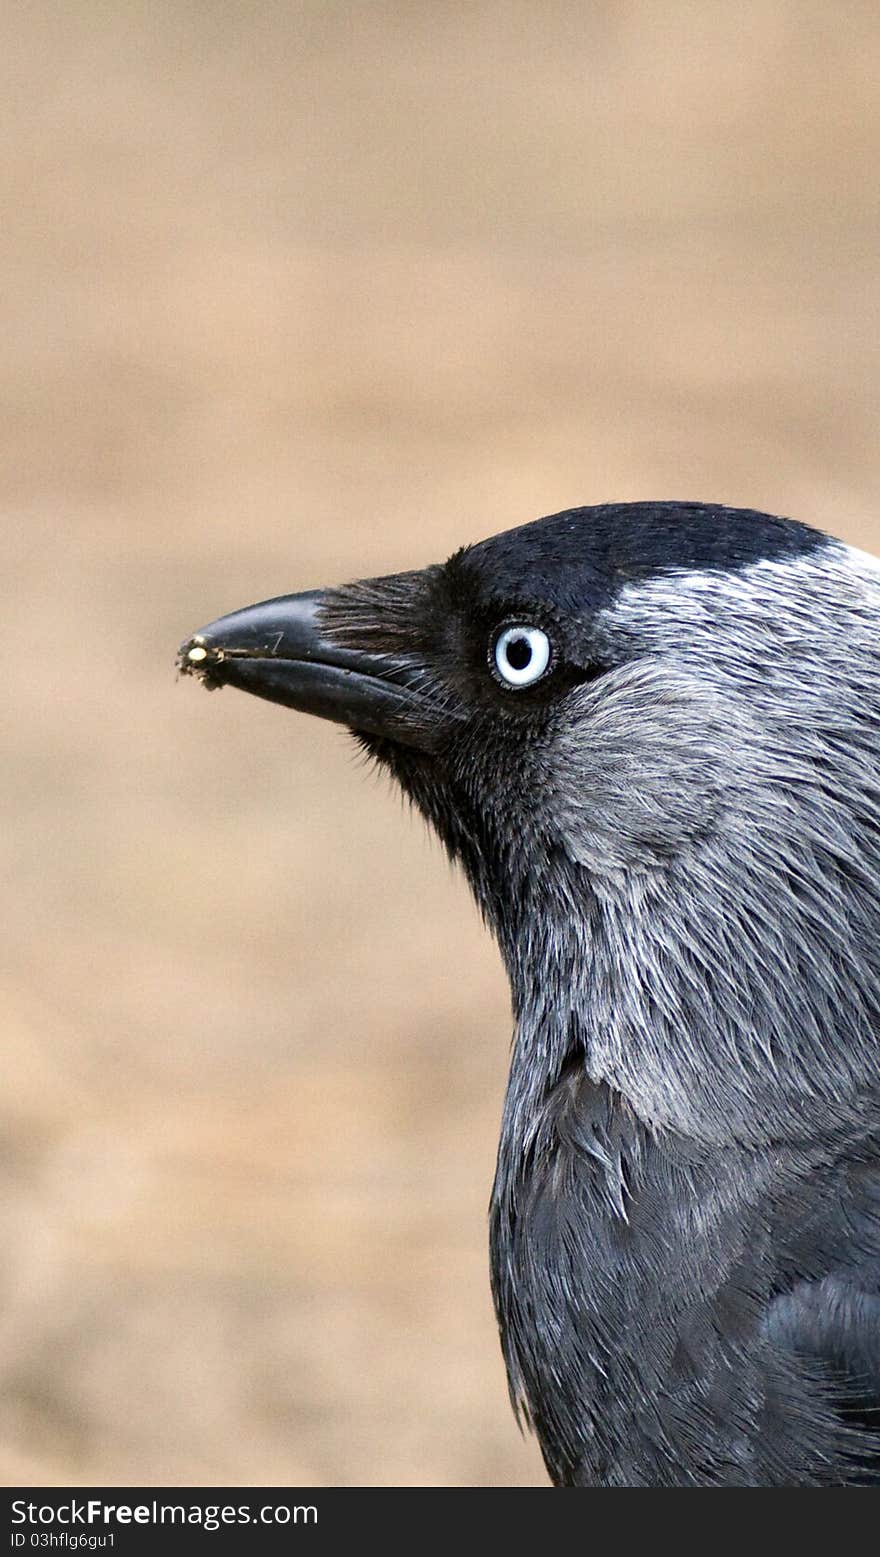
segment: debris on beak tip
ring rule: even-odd
[[[222,651],[209,649],[201,637],[197,635],[182,643],[177,658],[177,668],[180,673],[196,675],[206,685],[211,685],[210,672],[223,658]]]

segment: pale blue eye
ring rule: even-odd
[[[536,683],[544,674],[550,662],[551,648],[550,640],[542,630],[534,626],[514,624],[503,629],[495,641],[493,653],[494,664],[500,677],[511,687],[520,688]]]

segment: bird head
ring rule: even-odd
[[[852,966],[854,872],[865,874],[856,834],[880,822],[869,743],[876,734],[875,645],[877,584],[848,548],[792,520],[707,505],[660,503],[569,510],[466,547],[442,565],[264,601],[215,621],[181,646],[180,666],[212,686],[227,685],[345,724],[394,776],[461,862],[507,961],[517,1014],[537,1031],[550,1008],[564,1031],[553,1066],[579,1025],[596,1068],[660,1122],[692,1125],[718,1112],[717,1051],[729,1051],[723,1102],[740,1135],[754,1111],[756,1070],[780,1078],[778,1106],[810,1086],[810,1056],[829,1045],[829,1017]]]

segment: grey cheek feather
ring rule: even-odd
[[[577,949],[558,954],[572,1024],[580,1028],[590,1074],[618,1088],[647,1122],[713,1141],[792,1139],[816,1126],[856,1127],[861,1098],[877,1072],[880,998],[880,571],[874,560],[831,541],[819,551],[793,560],[758,562],[737,572],[670,576],[627,587],[598,626],[628,663],[569,695],[542,768],[542,812],[575,873],[581,895]],[[522,1041],[532,1042],[543,1018],[530,1004],[528,973],[521,970]],[[562,899],[547,931],[547,945],[562,947],[565,909]]]

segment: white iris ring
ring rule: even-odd
[[[505,683],[513,687],[523,687],[533,684],[543,676],[549,664],[551,652],[550,640],[542,630],[534,626],[525,624],[514,624],[503,629],[496,639],[494,647],[494,662],[498,673]]]

